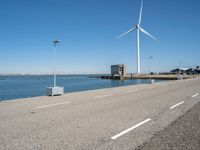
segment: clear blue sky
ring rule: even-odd
[[[61,40],[61,44],[57,47],[57,69],[59,73],[109,73],[111,64],[117,64],[121,63],[126,64],[128,72],[136,72],[136,34],[134,32],[116,41],[115,37],[137,24],[140,6],[140,0],[0,0],[0,17],[1,21],[0,36],[0,74],[5,73],[51,73],[53,69],[52,67],[53,51],[52,42],[55,38]],[[168,71],[178,66],[180,61],[181,67],[190,67],[196,65],[200,65],[200,42],[199,38],[200,32],[200,0],[144,0],[144,8],[142,22],[141,26],[160,40],[156,42],[145,35],[141,33],[141,68],[142,72],[148,72],[148,56],[154,56],[152,63],[152,71]]]

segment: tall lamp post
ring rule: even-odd
[[[182,79],[181,78],[181,63],[183,62],[179,61],[178,64],[178,80]]]
[[[149,56],[148,58],[149,62],[149,73],[150,83],[152,83],[151,78],[151,61],[153,58],[153,56]]]
[[[58,40],[57,40],[53,41],[54,46],[53,44],[54,48],[54,87],[56,87],[56,44],[60,43],[60,41]]]
[[[54,78],[54,82],[53,87],[48,87],[46,90],[46,95],[51,96],[62,95],[64,92],[64,87],[58,87],[56,84],[56,45],[61,42],[59,40],[55,40],[53,41],[54,53],[54,76],[53,74]]]

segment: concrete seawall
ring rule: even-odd
[[[148,79],[152,78],[150,79],[165,80],[175,80],[184,79],[188,79],[197,77],[198,76],[188,75],[151,75],[151,76],[147,74],[143,74],[145,75],[129,75],[122,77],[124,76],[116,76],[106,75],[100,76],[97,78],[101,77],[99,78],[104,79],[121,80],[125,80],[138,79]]]

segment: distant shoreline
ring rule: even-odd
[[[50,76],[54,74],[52,74],[0,74],[0,76]],[[108,74],[57,74],[57,76],[73,76],[86,75],[110,75]]]

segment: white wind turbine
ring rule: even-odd
[[[139,19],[138,24],[137,24],[131,29],[117,37],[117,39],[122,37],[130,32],[135,31],[133,30],[137,30],[136,34],[137,32],[137,74],[140,74],[140,31],[152,38],[157,41],[158,41],[156,38],[149,33],[143,29],[142,29],[140,25],[141,23],[142,16],[143,6],[143,0],[141,1],[141,5]]]

